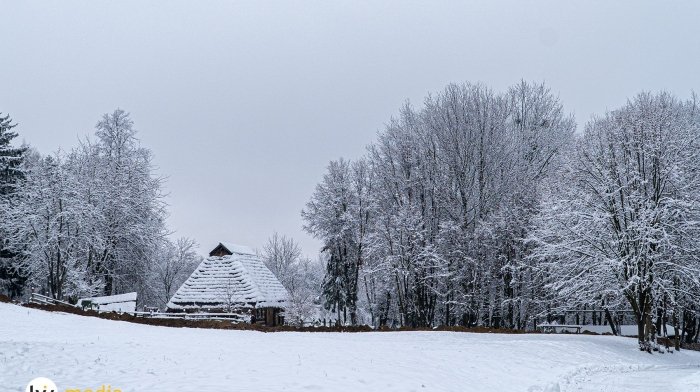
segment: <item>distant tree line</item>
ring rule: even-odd
[[[622,107],[590,120],[582,133],[576,133],[574,117],[567,114],[558,98],[545,85],[522,82],[501,93],[480,84],[453,84],[427,97],[419,109],[407,103],[379,134],[362,159],[332,161],[302,213],[306,230],[324,243],[322,253],[327,261],[322,296],[325,308],[336,312],[339,323],[423,327],[454,325],[533,329],[535,324],[559,320],[569,312],[587,309],[607,313],[603,321],[614,329],[619,319],[610,315],[619,309],[631,310],[639,331],[641,347],[648,350],[654,337],[668,322],[683,330],[685,340],[697,340],[700,280],[700,113],[694,98],[685,102],[665,93],[641,93]]]

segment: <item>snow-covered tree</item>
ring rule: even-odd
[[[332,162],[303,213],[307,230],[324,241],[327,256],[326,303],[341,309],[348,298],[345,288],[354,287],[363,308],[360,312],[375,325],[431,326],[437,324],[487,325],[526,328],[544,305],[540,298],[542,280],[525,258],[530,248],[524,241],[542,193],[542,183],[551,173],[572,140],[575,121],[564,113],[561,103],[544,85],[521,82],[506,92],[498,93],[482,85],[453,84],[427,98],[419,110],[407,103],[378,135],[378,140],[369,147],[367,156],[353,164],[342,160]],[[362,165],[361,175],[350,169],[355,165]]]
[[[562,302],[568,306],[586,303],[626,304],[632,309],[637,323],[640,348],[650,350],[655,320],[664,305],[674,312],[695,304],[700,298],[700,243],[697,239],[700,234],[700,115],[695,101],[681,101],[666,93],[654,94],[644,93],[637,96],[623,107],[589,122],[570,161],[540,209],[536,222],[537,230],[530,236],[536,247],[532,257],[539,259],[538,268],[547,270],[551,277],[548,287],[558,294]]]
[[[266,265],[280,281],[287,290],[289,295],[287,308],[285,312],[286,323],[294,325],[303,326],[307,323],[313,321],[318,312],[317,301],[320,295],[323,273],[323,266],[303,257],[301,249],[297,242],[293,239],[275,232],[263,247],[262,258]]]
[[[112,114],[105,114],[96,127],[97,142],[93,145],[95,161],[95,172],[102,180],[100,184],[100,196],[94,199],[102,217],[100,230],[105,240],[100,247],[91,248],[89,257],[96,272],[104,277],[105,284],[104,294],[136,290],[142,292],[145,288],[149,260],[153,259],[160,243],[166,234],[164,221],[166,214],[164,196],[161,191],[162,179],[154,175],[151,151],[140,146],[132,121],[127,113],[117,108]]]
[[[364,176],[368,174],[363,162],[352,163],[342,160],[330,162],[327,173],[302,213],[307,231],[323,241],[323,252],[329,256],[323,286],[324,303],[327,309],[337,313],[337,322],[341,323],[340,314],[344,316],[342,322],[347,322],[348,314],[350,323],[354,326],[358,322],[357,311],[359,273],[364,261],[364,245],[367,235],[367,230],[370,183]]]
[[[56,298],[82,294],[95,294],[99,289],[100,281],[91,279],[84,251],[92,244],[99,241],[99,233],[94,231],[91,222],[98,219],[95,209],[85,200],[80,197],[80,183],[78,177],[68,170],[67,159],[63,153],[59,152],[54,155],[27,162],[25,168],[26,178],[21,185],[21,191],[4,206],[5,227],[14,251],[23,253],[20,266],[29,276],[29,283],[34,289]]]
[[[150,151],[139,146],[129,115],[119,109],[111,114],[106,114],[96,127],[97,141],[86,140],[77,148],[68,153],[61,151],[47,157],[41,157],[38,153],[25,160],[21,168],[25,175],[17,185],[14,196],[2,202],[4,222],[2,229],[9,250],[20,255],[21,259],[17,264],[26,272],[33,287],[57,298],[135,291],[146,294],[151,264],[160,248],[166,233],[164,222],[166,214],[161,187],[162,180],[154,175]]]
[[[5,204],[10,197],[16,192],[16,184],[23,176],[21,165],[25,154],[27,150],[26,146],[18,147],[13,146],[12,143],[18,134],[13,130],[18,124],[13,124],[9,115],[4,116],[0,112],[0,198]],[[0,224],[0,293],[8,294],[11,297],[15,297],[21,294],[24,284],[24,277],[22,271],[19,270],[19,259],[20,255],[15,252],[10,251],[5,237],[2,233],[3,228]]]
[[[8,195],[14,191],[14,186],[19,178],[23,175],[21,168],[23,157],[28,148],[24,146],[17,147],[12,145],[13,140],[19,135],[13,129],[18,125],[13,123],[9,115],[2,116],[0,111],[0,195]]]
[[[319,298],[321,294],[321,287],[323,280],[323,265],[311,259],[301,257],[295,265],[293,278],[288,279],[285,286],[289,293],[288,306],[285,312],[286,323],[299,326],[304,326],[311,322],[315,323],[319,321],[320,313],[320,305]]]

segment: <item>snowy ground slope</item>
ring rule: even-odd
[[[279,391],[468,391],[613,390],[658,391],[659,382],[673,391],[697,390],[700,383],[700,353],[685,351],[673,354],[651,355],[637,351],[634,339],[602,336],[526,335],[475,334],[438,332],[358,333],[263,333],[243,331],[165,328],[41,311],[0,303],[0,391],[21,391],[30,379],[40,376],[52,378],[62,392],[67,388],[94,388],[105,383],[126,391],[163,391],[196,389]]]

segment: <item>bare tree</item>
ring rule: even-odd
[[[301,256],[302,252],[300,247],[293,239],[274,232],[263,247],[262,258],[265,263],[287,290],[289,296],[287,300],[287,306],[285,310],[287,323],[303,327],[307,322],[312,321],[318,310],[317,302],[320,292],[324,266],[309,259]]]
[[[262,256],[264,263],[283,284],[288,280],[290,274],[294,274],[294,265],[299,262],[301,255],[301,247],[292,239],[274,232],[263,247]]]
[[[196,268],[203,259],[196,252],[198,246],[195,240],[181,236],[175,243],[165,241],[152,267],[152,288],[155,292],[156,301],[160,307],[163,307],[170,299],[174,293]]]

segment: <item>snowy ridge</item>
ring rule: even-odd
[[[221,308],[232,306],[238,307],[267,306],[283,307],[287,297],[286,290],[258,256],[252,253],[245,253],[249,247],[233,247],[237,252],[231,255],[220,257],[210,257],[204,260],[175,294],[166,306],[170,309]],[[230,251],[234,250],[225,245]]]

